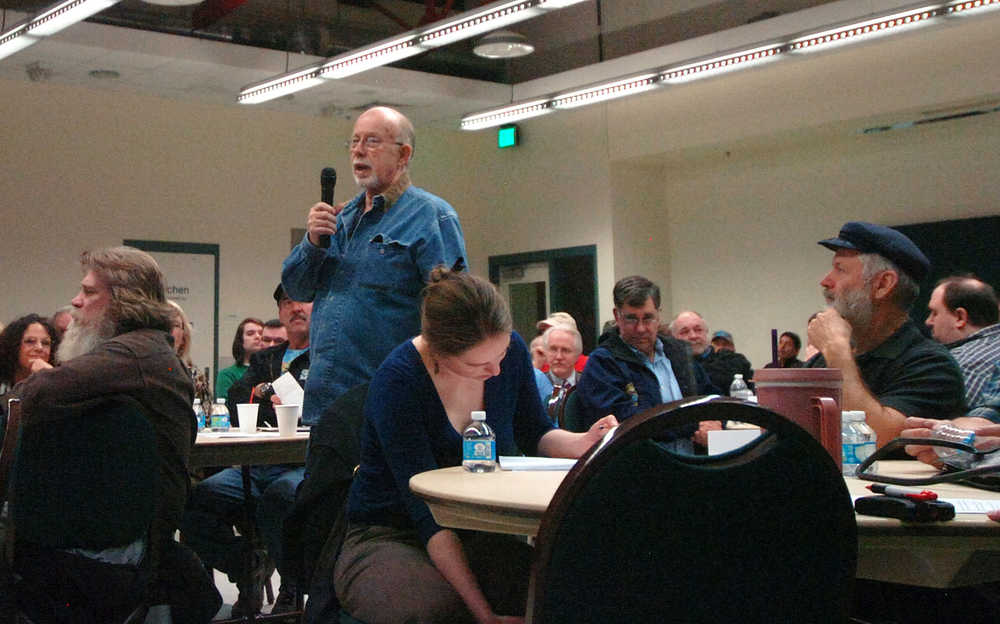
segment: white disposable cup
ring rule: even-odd
[[[256,432],[258,417],[259,403],[239,403],[237,406],[240,431],[244,434],[252,434]]]
[[[276,405],[275,409],[277,417],[279,436],[284,437],[293,436],[296,432],[301,409],[301,405]]]

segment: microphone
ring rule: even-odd
[[[331,167],[322,168],[321,175],[321,201],[333,206],[334,189],[336,184],[337,175],[335,169]],[[320,247],[326,248],[330,246],[330,235],[320,235]]]

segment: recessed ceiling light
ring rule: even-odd
[[[484,58],[499,59],[522,57],[532,53],[535,49],[524,35],[510,30],[498,30],[483,37],[477,42],[473,50],[476,55]]]

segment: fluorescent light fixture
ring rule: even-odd
[[[259,83],[245,87],[238,96],[238,102],[242,104],[255,104],[271,100],[321,84],[326,81],[319,76],[320,66],[314,64],[287,74]]]
[[[356,52],[349,52],[326,61],[321,67],[320,74],[323,78],[332,79],[339,79],[416,55],[426,51],[417,45],[417,37],[413,35],[405,35],[380,42]]]
[[[787,48],[782,45],[771,44],[754,48],[682,65],[663,70],[660,74],[661,79],[670,83],[681,83],[708,77],[738,69],[743,69],[753,64],[759,64],[776,59]]]
[[[25,25],[22,25],[0,36],[0,59],[7,57],[29,46],[38,41],[38,38],[28,35]]]
[[[941,6],[929,6],[870,19],[809,34],[792,40],[789,44],[789,52],[807,52],[819,49],[823,49],[872,38],[927,24],[932,19],[946,14],[946,8]]]
[[[828,49],[833,46],[864,40],[869,37],[904,31],[933,22],[938,18],[975,14],[981,9],[1000,9],[1000,0],[965,0],[946,4],[916,5],[904,11],[895,11],[854,23],[825,27],[815,32],[797,35],[788,40],[758,43],[746,49],[728,52],[715,57],[689,60],[676,65],[652,69],[640,74],[616,78],[602,84],[582,87],[572,91],[552,94],[521,103],[515,102],[505,107],[465,116],[460,123],[461,130],[476,130],[493,127],[542,114],[628,96],[701,78],[746,68],[783,58],[791,52],[801,52],[817,48]],[[557,3],[561,0],[550,0],[547,4]]]
[[[323,79],[339,79],[412,56],[428,50],[499,29],[511,24],[585,1],[581,0],[500,0],[474,10],[465,12],[451,18],[409,31],[391,39],[384,40],[327,60],[318,66],[320,80],[314,81],[299,79],[295,81],[295,91],[320,84]],[[239,102],[248,104],[266,101],[292,91],[287,91],[265,98],[258,96],[265,83],[243,87],[238,98]],[[266,83],[289,83],[294,73],[278,76]]]
[[[30,33],[37,36],[47,36],[55,33],[98,12],[116,4],[119,0],[66,0],[49,8],[29,21],[27,27]]]
[[[648,73],[586,88],[554,96],[551,100],[551,106],[558,109],[572,108],[623,97],[648,91],[657,87],[661,81],[656,73]]]
[[[524,102],[467,116],[461,120],[461,126],[463,130],[475,130],[503,125],[516,121],[531,118],[550,113],[553,111],[547,99]]]
[[[105,9],[116,4],[120,0],[64,0],[45,9],[36,16],[20,23],[0,35],[0,59],[7,57],[39,41],[42,37],[50,35]]]
[[[491,31],[531,18],[544,13],[540,6],[540,0],[508,0],[487,5],[479,9],[465,12],[455,17],[434,25],[420,35],[420,45],[426,48],[435,48]]]

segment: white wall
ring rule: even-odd
[[[757,366],[769,359],[769,328],[803,330],[806,316],[821,305],[817,284],[830,258],[814,241],[835,233],[844,220],[861,219],[896,224],[996,214],[999,187],[994,161],[1000,139],[999,114],[870,136],[857,135],[862,122],[958,98],[989,97],[1000,67],[994,33],[975,23],[950,38],[932,33],[917,46],[863,47],[647,96],[550,115],[521,123],[523,144],[515,150],[496,150],[492,131],[474,133],[418,128],[414,182],[450,200],[461,216],[473,271],[485,275],[489,255],[597,244],[600,320],[610,319],[610,291],[616,278],[642,272],[662,284],[665,316],[685,306],[700,310],[714,327],[734,331],[739,346]],[[236,324],[245,315],[273,317],[272,290],[288,248],[288,229],[302,226],[308,208],[317,198],[317,171],[330,164],[339,170],[338,201],[351,195],[346,149],[351,122],[34,83],[0,81],[0,116],[4,132],[0,194],[3,222],[0,320],[31,311],[46,313],[70,300],[79,280],[75,261],[82,248],[120,243],[123,237],[221,244],[221,352],[224,357]],[[945,68],[921,73],[919,53],[937,59],[946,51],[972,78],[963,80]],[[903,57],[911,63],[894,75],[891,67]],[[857,84],[866,68],[875,82]]]

